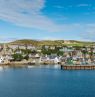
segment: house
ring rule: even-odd
[[[11,55],[7,55],[6,54],[5,59],[9,61],[13,61],[14,59]]]
[[[63,47],[63,48],[59,50],[65,52],[70,52],[74,51],[74,49],[70,47]]]
[[[59,57],[55,56],[49,56],[49,61],[52,63],[59,63],[60,61]]]
[[[27,49],[36,50],[36,47],[31,45],[27,45]]]
[[[45,49],[49,49],[49,46],[45,46]]]
[[[0,64],[3,63],[4,63],[4,57],[2,56],[0,56]]]
[[[21,54],[23,52],[20,50],[16,50],[15,54],[16,53],[17,54]]]
[[[53,50],[55,49],[55,46],[50,46],[50,49]]]
[[[8,48],[14,49],[13,50],[18,48],[19,46],[15,44],[16,45],[10,44],[12,45],[8,45]]]
[[[49,60],[49,58],[47,57],[41,57],[40,60],[44,62]]]
[[[72,43],[68,40],[64,40],[64,44],[70,44]]]
[[[35,58],[40,58],[39,54],[37,54],[36,53]]]

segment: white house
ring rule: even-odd
[[[3,63],[4,63],[4,57],[0,56],[0,64]]]
[[[60,59],[56,56],[50,56],[49,59],[49,61],[54,62],[52,63],[56,63],[55,64],[60,62]]]

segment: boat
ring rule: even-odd
[[[27,68],[33,68],[35,66],[29,65],[28,64]]]
[[[58,64],[54,65],[54,68],[60,68],[60,66],[61,65]]]

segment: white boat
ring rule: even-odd
[[[28,65],[27,68],[33,68],[35,66]]]
[[[60,66],[61,65],[58,64],[54,65],[54,68],[60,68]]]

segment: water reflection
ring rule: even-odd
[[[30,69],[26,68],[17,68],[13,69],[13,68],[4,69],[3,68],[4,72],[0,73],[0,97],[95,97],[95,70],[90,71],[88,70],[83,71],[81,70],[75,71],[61,70],[57,68],[57,64],[54,68],[54,65],[49,66],[51,65],[43,66],[45,65],[42,65],[38,66],[34,66],[34,67]]]

